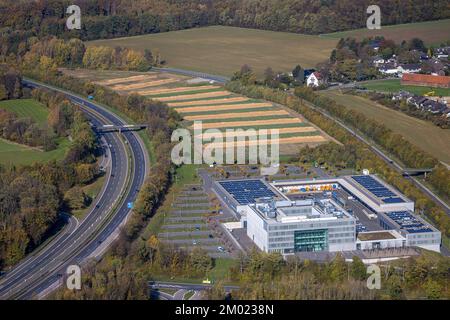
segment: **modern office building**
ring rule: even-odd
[[[355,250],[355,219],[331,199],[323,199],[317,202],[311,200],[295,201],[274,201],[270,199],[262,199],[254,204],[250,204],[241,208],[242,220],[246,222],[248,237],[262,250],[268,252],[279,252],[285,254],[290,254],[296,252],[306,252],[326,251],[333,252],[340,251]]]
[[[409,199],[375,175],[356,175],[333,178],[275,181],[271,183],[258,179],[216,181],[213,188],[221,200],[232,209],[246,231],[248,237],[263,251],[287,254],[304,251],[323,251],[328,252],[406,247],[404,246],[415,246],[440,252],[441,234],[437,229],[414,214],[414,202]],[[345,203],[352,202],[359,208],[359,216]],[[334,197],[338,192],[347,195],[345,199]],[[372,226],[366,228],[364,222]]]

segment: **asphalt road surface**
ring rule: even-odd
[[[84,219],[80,222],[70,219],[66,227],[51,241],[43,248],[39,248],[20,263],[4,275],[0,281],[0,299],[31,299],[60,285],[69,265],[82,265],[103,246],[116,234],[130,212],[127,204],[134,202],[146,176],[148,165],[148,157],[143,144],[138,135],[133,132],[123,132],[121,136],[117,133],[103,134],[110,149],[110,166],[107,171],[107,181],[101,193],[95,201]],[[112,124],[117,125],[125,124],[119,117],[94,103],[64,91],[68,98],[81,106],[87,117],[94,125]],[[46,86],[26,79],[25,84],[33,87]]]

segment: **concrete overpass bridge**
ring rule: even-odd
[[[110,125],[96,126],[92,126],[92,127],[95,131],[100,133],[115,132],[119,132],[119,133],[127,131],[136,131],[144,129],[148,127],[148,125],[142,124],[138,124],[134,125]]]
[[[427,174],[432,172],[432,168],[406,168],[402,170],[402,175],[405,176],[414,176],[425,175],[425,178]]]

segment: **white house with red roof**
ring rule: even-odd
[[[324,80],[322,75],[318,72],[312,72],[307,78],[306,82],[308,87],[318,87],[324,83]]]

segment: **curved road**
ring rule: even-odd
[[[135,132],[123,132],[122,135],[115,133],[104,134],[104,137],[110,149],[110,166],[107,172],[107,181],[104,187],[84,219],[79,222],[74,219],[69,219],[68,225],[52,240],[43,248],[39,248],[0,279],[0,299],[28,299],[47,293],[62,283],[62,277],[70,264],[83,265],[89,258],[98,256],[117,234],[120,226],[126,219],[131,210],[127,207],[129,202],[134,202],[143,183],[148,169],[148,158],[143,143]],[[78,97],[65,91],[31,81],[25,80],[26,85],[34,87],[44,86],[50,89],[59,91],[67,95],[70,100],[81,106],[90,122],[97,126],[105,124],[124,125],[124,121],[114,114],[90,101]]]

